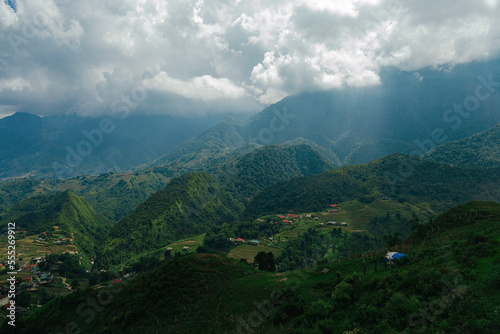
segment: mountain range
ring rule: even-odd
[[[24,113],[17,113],[0,120],[0,180],[24,177],[70,178],[79,175],[126,171],[139,164],[145,163],[171,151],[178,145],[210,127],[218,121],[218,117],[203,117],[193,118],[153,115],[131,115],[123,119],[116,117],[91,118],[73,115],[48,116],[42,117]]]
[[[0,120],[0,179],[27,177],[70,178],[79,175],[138,170],[159,166],[167,168],[169,178],[200,170],[211,172],[220,164],[265,145],[306,143],[315,146],[332,165],[360,164],[394,153],[422,155],[445,142],[459,140],[483,131],[500,122],[500,114],[497,107],[500,103],[500,96],[497,92],[500,80],[496,74],[500,68],[500,61],[495,61],[457,65],[450,71],[423,70],[416,72],[407,72],[388,67],[380,73],[382,84],[368,87],[350,87],[320,92],[310,92],[288,97],[266,108],[246,121],[239,121],[229,116],[219,122],[220,116],[188,118],[154,115],[147,116],[131,115],[123,119],[115,117],[89,118],[72,115],[39,117],[34,115],[18,113]]]
[[[166,155],[147,165],[189,168],[194,165],[207,169],[222,161],[230,159],[242,151],[246,152],[258,145],[283,144],[305,142],[322,148],[324,156],[335,165],[357,164],[367,162],[394,153],[421,155],[448,141],[459,140],[485,130],[500,122],[497,106],[500,102],[500,97],[496,92],[500,80],[489,71],[500,67],[497,63],[460,65],[449,72],[428,70],[417,72],[406,72],[389,68],[382,73],[383,85],[359,88],[348,87],[331,91],[308,93],[288,97],[270,106],[245,122],[241,122],[228,118]]]

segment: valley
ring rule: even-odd
[[[336,95],[313,93],[285,99],[243,123],[228,117],[161,156],[122,170],[52,179],[41,174],[0,182],[0,296],[8,293],[8,222],[16,222],[16,284],[20,287],[15,305],[22,325],[16,332],[25,334],[40,326],[47,332],[65,330],[55,319],[64,318],[77,331],[135,333],[155,324],[166,333],[214,332],[285,333],[346,333],[414,331],[424,327],[434,332],[452,327],[461,333],[494,332],[498,300],[498,275],[500,178],[498,125],[485,128],[496,117],[480,116],[452,138],[419,156],[409,154],[415,149],[415,133],[404,127],[393,133],[398,124],[386,123],[392,138],[368,131],[370,122],[386,122],[373,115],[364,121],[365,114],[343,114],[339,108],[342,103],[358,109],[365,93],[351,91],[338,100]],[[274,134],[270,143],[255,135],[276,117],[288,130]],[[438,300],[448,311],[419,319],[418,310],[430,308]],[[487,289],[493,291],[480,301],[475,312],[466,307]],[[403,260],[387,263],[383,257],[390,252],[403,253]],[[420,124],[423,115],[406,115],[408,124]],[[340,125],[325,119],[333,107]],[[304,112],[314,106],[313,116]],[[355,132],[351,122],[359,125]]]

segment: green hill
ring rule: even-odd
[[[214,173],[214,178],[229,191],[237,195],[239,199],[246,199],[252,197],[265,188],[277,182],[291,179],[295,177],[316,175],[333,167],[315,148],[305,144],[298,144],[294,145],[265,146],[243,155],[223,165],[218,171]]]
[[[48,179],[21,179],[8,182],[0,182],[0,213],[23,199],[36,195],[45,194],[56,194],[62,191],[69,190],[89,202],[95,210],[104,215],[112,221],[117,221],[132,212],[136,206],[143,202],[153,193],[165,187],[169,179],[162,170],[144,170],[139,172],[130,173],[108,173],[92,176],[79,176],[68,180]]]
[[[3,225],[10,221],[15,221],[17,227],[26,230],[28,234],[34,234],[53,231],[53,226],[59,226],[59,230],[74,235],[75,244],[79,250],[88,255],[93,256],[99,246],[104,240],[111,227],[111,222],[105,217],[95,211],[89,203],[69,191],[66,191],[56,195],[41,195],[29,198],[21,201],[15,205],[2,216]]]
[[[444,163],[455,166],[468,167],[500,167],[500,124],[497,125],[485,131],[469,137],[456,141],[448,142],[441,145],[426,154],[425,158],[434,161]]]
[[[204,171],[208,172],[217,168],[217,166],[230,160],[241,154],[247,153],[260,145],[247,143],[240,135],[238,131],[240,127],[239,122],[231,117],[227,117],[220,122],[195,138],[188,141],[172,152],[150,163],[145,167],[151,167],[160,166],[170,171],[171,176],[177,176],[191,172]]]
[[[395,154],[363,165],[347,166],[322,173],[317,176],[299,178],[273,185],[258,194],[247,207],[246,214],[251,217],[278,212],[287,212],[291,210],[298,212],[312,212],[326,209],[330,204],[357,198],[364,197],[366,201],[372,201],[378,196],[388,196],[414,204],[421,203],[428,203],[434,211],[443,211],[457,204],[473,200],[489,200],[500,201],[500,170],[496,169],[465,168],[453,167],[440,164],[405,155]]]
[[[68,326],[83,333],[135,333],[154,330],[159,333],[417,333],[497,333],[499,328],[498,307],[500,299],[500,204],[489,202],[472,202],[455,208],[428,223],[415,227],[415,234],[406,242],[391,248],[363,254],[355,258],[335,263],[325,263],[313,254],[314,263],[306,269],[279,274],[260,272],[244,264],[212,254],[195,254],[172,259],[130,281],[126,281],[115,287],[81,291],[53,301],[17,323],[14,333],[31,333],[41,328],[46,332],[64,331]],[[406,253],[410,258],[393,265],[384,265],[380,258],[389,250]]]
[[[203,172],[186,174],[174,179],[164,188],[151,196],[132,213],[120,221],[112,228],[96,261],[97,267],[107,267],[128,262],[134,257],[140,254],[158,249],[176,240],[202,234],[210,227],[237,219],[242,210],[241,205],[212,178]]]

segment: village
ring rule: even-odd
[[[340,229],[344,232],[363,235],[367,235],[366,225],[372,218],[383,215],[389,212],[409,212],[413,209],[403,205],[388,197],[380,196],[369,204],[361,203],[357,200],[341,203],[333,203],[320,212],[308,213],[297,213],[275,214],[260,217],[255,220],[255,224],[267,224],[280,227],[278,233],[264,237],[260,237],[256,234],[249,238],[238,235],[227,238],[231,245],[226,253],[228,257],[253,263],[255,256],[260,252],[272,252],[274,256],[278,256],[289,240],[293,240],[310,228],[316,229],[319,233],[329,233],[335,229]],[[195,253],[198,248],[204,244],[205,234],[199,236],[180,240],[164,248],[169,255]]]
[[[380,198],[370,205],[366,205],[355,201],[343,203],[334,203],[320,212],[310,213],[292,213],[268,215],[256,219],[253,223],[274,226],[278,229],[276,234],[264,236],[255,235],[252,239],[238,236],[227,238],[231,245],[226,255],[231,258],[253,264],[255,256],[260,252],[271,252],[275,257],[279,255],[289,241],[294,239],[311,228],[321,233],[329,233],[335,229],[340,229],[344,232],[361,234],[366,232],[365,227],[367,221],[372,217],[391,211],[408,210],[395,201]],[[19,235],[18,244],[19,253],[17,261],[19,265],[16,269],[16,285],[22,295],[31,294],[35,296],[47,293],[54,296],[67,294],[76,289],[83,289],[97,282],[97,287],[114,286],[134,277],[136,273],[132,272],[111,275],[101,270],[99,279],[95,280],[71,278],[61,275],[59,267],[63,261],[58,261],[47,266],[46,262],[48,258],[63,254],[74,259],[80,265],[85,264],[89,269],[93,261],[78,252],[72,235],[61,230],[55,225],[52,231],[45,231],[39,234],[28,236],[23,229],[15,232]],[[199,236],[186,239],[167,245],[164,249],[166,257],[175,256],[197,252],[204,244],[205,234]],[[0,260],[0,307],[3,309],[9,306],[6,262]],[[16,305],[16,309],[22,314],[28,310],[23,305]],[[0,249],[0,259],[6,259],[6,249]],[[81,276],[88,276],[89,272],[86,268],[86,274]],[[0,314],[5,314],[4,309]]]

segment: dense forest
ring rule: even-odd
[[[456,203],[462,203],[470,200],[477,199],[500,201],[500,169],[461,168],[448,166],[424,160],[411,156],[396,154],[366,164],[342,167],[325,172],[317,176],[297,178],[289,181],[281,182],[269,187],[257,195],[248,205],[246,209],[246,215],[250,217],[256,217],[263,214],[275,212],[287,212],[291,210],[298,212],[311,212],[321,210],[328,207],[332,203],[363,197],[369,201],[381,196],[386,196],[413,203],[428,203],[437,210],[448,209]]]
[[[226,222],[236,221],[243,209],[241,205],[212,178],[203,172],[182,175],[174,179],[162,190],[154,194],[143,203],[137,207],[135,211],[120,221],[112,228],[96,261],[96,267],[104,268],[126,262],[130,262],[131,258],[148,251],[162,247],[176,240],[203,233],[207,228]]]

